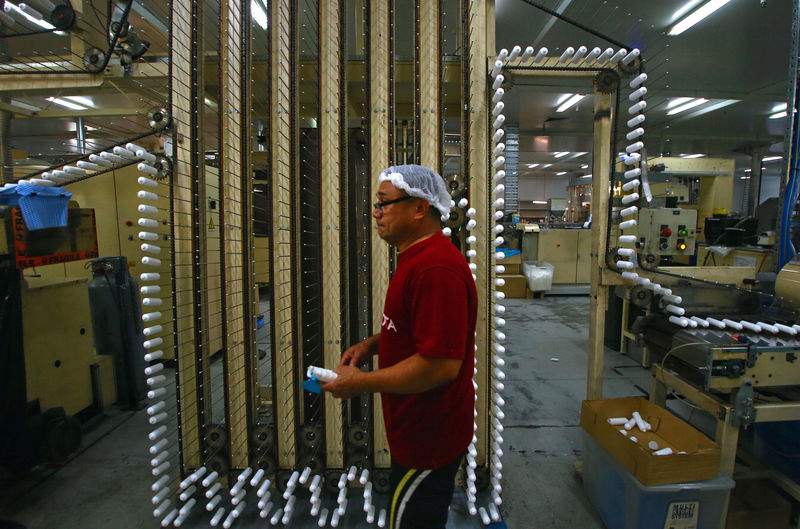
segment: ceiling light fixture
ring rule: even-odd
[[[64,99],[68,100],[83,106],[92,108],[95,107],[94,103],[91,97],[83,96],[63,96],[63,100]]]
[[[558,98],[556,102],[556,106],[558,106],[565,102],[568,99],[574,95],[575,94],[569,93],[567,93],[562,95]]]
[[[671,22],[674,22],[684,16],[687,12],[693,8],[703,0],[690,0],[675,12],[671,18]]]
[[[547,201],[543,201],[535,200],[531,202],[534,204],[539,204],[546,205],[547,203]]]
[[[557,158],[561,158],[570,154],[570,152],[558,152],[554,153],[554,158],[559,159]]]
[[[771,111],[773,113],[787,110],[787,103],[783,102],[785,103],[779,103],[774,105]]]
[[[264,9],[260,4],[259,0],[251,0],[251,11],[253,20],[264,30],[266,30],[268,26],[268,18],[267,14]]]
[[[679,35],[704,19],[728,3],[731,0],[710,0],[682,18],[669,29],[668,35],[673,36]],[[686,9],[687,12],[692,6]]]
[[[573,95],[560,105],[556,110],[556,112],[560,113],[565,111],[575,105],[585,97],[586,95],[576,94]]]
[[[704,154],[681,154],[680,157],[686,159],[691,159],[703,157],[706,155]]]
[[[552,164],[545,164],[540,167],[543,169],[548,168],[552,166]]]
[[[540,165],[537,163],[533,163],[535,164],[529,164],[526,166],[530,169],[532,169],[537,167]]]
[[[672,115],[680,113],[690,109],[708,102],[708,99],[698,98],[684,104],[676,107],[668,111],[666,115]]]
[[[781,160],[784,158],[781,156],[773,156],[771,157],[767,157],[762,159],[762,162],[769,162],[774,161]]]
[[[693,100],[693,98],[689,97],[680,97],[676,98],[671,98],[667,104],[667,108],[670,109],[688,102]]]
[[[787,116],[787,112],[786,111],[782,111],[771,115],[770,114],[769,119],[777,119],[782,118]]]
[[[581,164],[581,169],[588,169],[589,167],[589,165],[587,164],[583,164],[582,166]]]
[[[561,176],[567,174],[567,171],[560,171],[562,172],[557,172],[556,174],[557,176]]]
[[[73,110],[85,110],[88,109],[84,106],[68,100],[66,99],[54,97],[47,97],[46,100],[53,103],[64,107]]]
[[[14,99],[10,99],[8,103],[19,108],[31,111],[38,111],[41,109],[40,108]]]

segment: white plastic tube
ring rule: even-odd
[[[119,146],[115,146],[113,149],[113,153],[120,157],[127,159],[133,159],[136,157],[134,152]]]
[[[528,60],[532,57],[535,52],[535,49],[531,46],[527,46],[529,47],[526,47],[521,57],[521,62],[524,62]]]
[[[154,430],[148,434],[148,439],[152,441],[154,441],[163,435],[167,431],[167,427],[165,426],[160,426],[160,427]]]
[[[206,505],[206,510],[210,512],[214,510],[220,502],[222,500],[222,496],[220,495],[216,495],[215,497],[214,495]]]
[[[639,127],[630,132],[626,135],[626,140],[627,138],[630,142],[644,135],[644,129],[641,127]]]
[[[102,157],[92,153],[89,157],[90,162],[95,164],[99,166],[108,167],[112,166],[113,164],[112,162]]]
[[[634,235],[620,235],[618,239],[619,243],[625,244],[626,243],[634,243],[637,241],[637,237]],[[620,227],[622,228],[621,224]],[[632,225],[635,226],[635,224]]]
[[[153,257],[141,257],[141,262],[143,265],[155,267],[161,266],[162,262],[161,260]]]
[[[617,253],[621,256],[626,257],[630,257],[634,255],[635,254],[635,250],[630,248],[618,248]]]
[[[167,499],[157,507],[153,512],[153,516],[157,518],[161,516],[168,509],[171,504],[171,499]]]
[[[518,46],[514,46],[508,56],[508,61],[512,61],[514,60],[521,54],[522,50],[521,46],[517,45]]]
[[[140,204],[137,208],[138,212],[144,214],[156,215],[159,213],[159,209],[157,207],[145,204]]]
[[[505,157],[503,156],[498,156],[493,163],[493,167],[495,168],[499,168],[505,164]]]
[[[210,522],[211,527],[216,527],[226,512],[224,507],[220,507],[212,518]]]
[[[643,97],[647,94],[647,88],[645,87],[641,87],[629,94],[629,101],[633,102],[634,101]]]
[[[741,319],[740,323],[742,327],[748,330],[756,333],[760,333],[763,329],[758,325]]]
[[[797,335],[798,331],[795,329],[791,327],[778,323],[777,323],[773,325],[780,331],[788,334],[793,336]]]
[[[497,144],[493,150],[493,154],[494,156],[498,156],[502,154],[504,152],[505,148],[505,144],[501,142]],[[502,102],[497,104],[499,105],[503,103]]]
[[[626,152],[630,154],[630,153],[637,152],[644,148],[644,146],[643,142],[636,142],[632,144],[631,144],[626,147]]]
[[[629,107],[628,110],[629,114],[632,115],[637,114],[646,109],[647,105],[646,101],[643,100]]]
[[[640,168],[637,168],[626,171],[623,176],[627,179],[638,178],[641,174],[641,170]]]
[[[505,178],[506,174],[504,170],[497,170],[493,176],[493,182],[497,182]]]
[[[140,247],[141,251],[153,254],[159,254],[161,251],[161,247],[155,245],[144,243],[140,245]]]
[[[627,65],[633,62],[640,54],[640,50],[635,48],[622,59],[622,63],[626,65]]]
[[[622,188],[624,192],[629,192],[635,189],[640,185],[640,181],[637,179],[633,179],[623,184]]]
[[[534,58],[533,61],[534,64],[541,62],[547,56],[549,52],[548,48],[542,46]]]
[[[492,89],[495,90],[501,87],[505,79],[503,75],[501,74],[496,76],[492,85]]]
[[[137,192],[137,198],[144,200],[156,201],[160,197],[154,193],[142,190],[141,190]]]
[[[629,272],[626,271],[621,273],[622,278],[627,280],[636,282],[639,278],[638,274],[634,272]]]
[[[180,500],[185,502],[190,498],[194,495],[193,494],[197,491],[197,489],[196,485],[191,485],[190,487],[180,493],[179,498]]]
[[[711,325],[719,329],[723,329],[727,326],[726,325],[723,321],[710,317],[706,317],[705,320]]]
[[[564,63],[568,62],[575,52],[575,49],[572,47],[567,47],[561,55],[558,60],[559,63]]]
[[[158,376],[148,378],[146,381],[147,385],[152,386],[150,387],[160,385],[166,382],[166,377],[163,375],[156,375]]]
[[[495,61],[495,62],[490,74],[493,78],[500,74],[501,71],[503,67],[503,62],[500,60]]]
[[[125,161],[122,157],[118,156],[118,155],[103,151],[103,152],[100,153],[100,157],[112,163],[113,164],[121,163]]]
[[[571,60],[571,64],[576,64],[580,62],[584,57],[588,51],[587,47],[583,46],[580,46],[575,52]]]
[[[641,114],[635,117],[628,120],[627,125],[630,129],[636,127],[642,123],[646,120],[645,115]]]
[[[632,219],[621,222],[619,226],[621,230],[632,229],[630,228],[636,227],[637,223],[636,219]],[[628,237],[633,237],[635,238],[635,236],[630,236]],[[634,241],[631,242],[635,242],[635,240]]]
[[[607,48],[598,58],[597,60],[598,64],[602,64],[608,61],[614,54],[614,52],[613,48]]]
[[[601,54],[602,53],[602,49],[598,47],[595,47],[588,53],[585,59],[586,64],[587,63],[591,63],[597,59]]]
[[[620,216],[623,217],[629,217],[635,215],[638,211],[638,207],[636,206],[630,206],[630,207],[620,210]]]
[[[493,96],[492,100],[493,104],[498,102],[503,98],[505,91],[503,88],[498,88],[495,92]]]
[[[140,274],[140,280],[145,281],[155,281],[160,280],[160,273],[154,272],[150,272],[148,273],[144,273]],[[161,304],[159,303],[152,303],[155,304]]]
[[[610,65],[615,65],[627,55],[627,50],[623,48],[623,49],[618,50],[609,60]]]
[[[86,170],[83,169],[79,167],[69,166],[65,166],[61,169],[65,172],[71,175],[77,176],[81,176],[86,175]]]
[[[150,164],[154,164],[157,160],[156,156],[144,150],[136,150],[136,157]]]
[[[163,338],[158,337],[148,340],[143,341],[143,346],[147,349],[149,349],[157,347],[163,344]]]
[[[689,325],[689,321],[687,318],[676,316],[670,316],[669,318],[669,322],[670,322],[681,327],[686,327]]]
[[[684,308],[673,305],[666,305],[665,310],[670,313],[678,316],[682,316],[686,313]]]
[[[761,322],[760,321],[755,324],[757,325],[764,330],[773,334],[777,334],[779,333],[779,329],[774,325]]]
[[[728,327],[732,328],[736,330],[742,330],[744,326],[740,323],[729,319],[723,319],[722,322]]]
[[[641,85],[647,80],[648,76],[646,73],[642,73],[634,78],[630,81],[629,86],[632,88],[636,88]]]
[[[661,449],[654,452],[653,451],[653,455],[659,456],[670,455],[674,452],[672,449],[668,447]]]
[[[629,261],[623,261],[621,260],[616,262],[616,266],[621,269],[628,270],[633,269],[635,268],[635,264]]]
[[[621,200],[622,204],[627,205],[635,202],[639,200],[640,197],[638,193],[632,193],[632,194],[624,196],[623,196]]]
[[[498,129],[503,126],[503,125],[505,121],[505,117],[502,113],[496,117],[496,118],[493,123],[493,128]]]
[[[154,187],[152,188],[158,187],[158,183],[157,181],[141,176],[143,177],[138,177],[137,182],[141,185],[148,187]]]
[[[160,293],[161,287],[157,285],[150,285],[148,286],[144,286],[140,287],[140,293],[146,295],[151,295]],[[145,318],[143,314],[143,321],[148,321],[150,320]]]
[[[499,129],[497,130],[496,130],[492,138],[494,142],[498,142],[503,138],[504,134],[504,130],[503,129]]]
[[[179,512],[177,508],[175,509],[174,509],[162,519],[161,524],[162,527],[167,527],[172,524],[175,519],[179,516]]]

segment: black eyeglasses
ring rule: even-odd
[[[401,197],[396,199],[380,202],[373,203],[374,209],[378,209],[383,214],[383,207],[399,202],[411,199],[418,198],[408,195]]]

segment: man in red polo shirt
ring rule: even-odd
[[[477,293],[471,272],[462,254],[441,231],[441,219],[449,215],[450,201],[443,179],[431,169],[417,165],[404,165],[389,168],[382,172],[373,215],[380,237],[398,250],[398,263],[387,292],[380,333],[352,346],[343,353],[336,380],[321,386],[336,397],[347,398],[366,392],[380,392],[392,462],[391,477],[393,491],[390,500],[390,529],[444,528],[454,489],[454,479],[462,457],[473,437],[474,388],[472,380],[474,364],[474,336],[477,313]],[[380,369],[372,371],[359,370],[377,352]]]

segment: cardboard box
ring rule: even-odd
[[[583,401],[580,422],[583,429],[590,435],[641,483],[648,486],[693,482],[715,478],[719,474],[720,447],[697,430],[668,411],[640,397],[627,398]],[[643,419],[650,423],[652,431],[641,432],[636,427],[630,432],[638,438],[634,443],[629,437],[620,433],[621,426],[613,426],[606,421],[610,418],[623,417],[631,418],[634,411],[639,411]],[[649,441],[656,441],[661,448],[670,447],[675,453],[656,457],[648,447]],[[687,454],[679,454],[680,450]]]
[[[504,292],[507,298],[526,298],[527,278],[523,275],[510,275],[504,274],[496,276],[505,280],[505,285],[497,287],[497,290]]]
[[[502,259],[498,259],[496,262],[497,265],[503,265],[505,268],[504,274],[509,275],[517,275],[521,273],[522,255],[519,253],[512,256]]]

